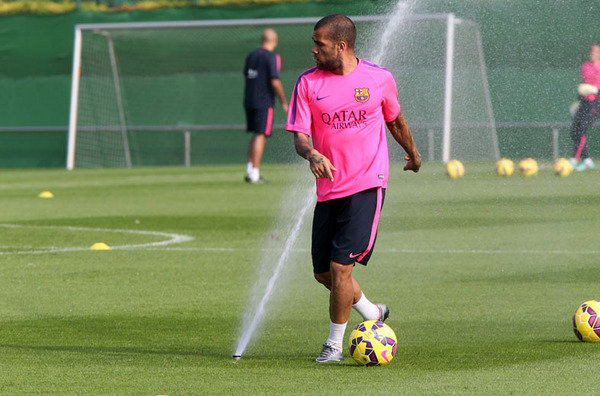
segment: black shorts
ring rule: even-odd
[[[250,108],[246,108],[247,131],[252,133],[256,133],[265,134],[265,136],[269,137],[271,133],[273,121],[273,107],[256,109]]]
[[[312,235],[312,245],[311,249],[314,273],[322,273],[330,271],[330,262],[332,261],[342,264],[353,264],[357,262],[366,265],[372,253],[377,233],[380,213],[386,191],[382,188],[373,188],[345,197],[321,202],[317,202],[314,213]]]

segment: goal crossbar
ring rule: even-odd
[[[302,24],[315,23],[321,18],[317,17],[297,17],[295,18],[275,18],[253,19],[202,20],[186,21],[139,22],[108,23],[100,24],[79,24],[75,25],[75,30],[100,30],[123,29],[143,29],[166,28],[181,28],[230,26],[247,25],[251,26],[270,25],[281,25]],[[366,22],[389,21],[390,15],[369,15],[367,16],[349,16],[349,18],[356,22]],[[446,19],[448,14],[420,14],[408,16],[404,19],[411,21],[422,20],[441,20]],[[461,21],[457,17],[455,20]]]

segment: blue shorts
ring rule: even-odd
[[[246,108],[247,131],[253,133],[259,133],[269,137],[271,133],[273,121],[273,107],[256,109],[250,108]]]
[[[373,188],[345,197],[321,202],[317,202],[314,212],[312,234],[312,245],[311,250],[314,274],[330,272],[330,265],[332,261],[342,264],[353,264],[357,262],[366,265],[370,258],[376,240],[379,218],[385,195],[385,188]]]

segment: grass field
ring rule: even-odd
[[[272,225],[289,222],[297,211],[284,209],[283,221],[278,221],[282,199],[292,208],[304,199],[288,198],[298,172],[307,175],[307,168],[294,166],[265,166],[263,172],[271,183],[257,186],[242,183],[241,166],[120,170],[84,170],[2,171],[0,178],[0,393],[58,392],[63,393],[139,394],[374,393],[552,393],[597,392],[595,380],[600,359],[600,345],[580,343],[573,334],[570,319],[580,302],[600,297],[599,245],[600,225],[599,171],[585,172],[560,180],[544,169],[537,177],[500,179],[491,173],[492,165],[467,164],[467,175],[461,180],[447,181],[439,164],[426,165],[418,176],[393,169],[374,255],[368,267],[356,267],[355,274],[370,300],[386,302],[393,312],[388,322],[399,337],[399,349],[393,362],[386,367],[358,368],[349,356],[341,364],[317,365],[313,361],[328,333],[327,292],[312,279],[308,248],[308,224],[303,230],[263,327],[239,364],[230,360],[259,266],[285,238]],[[121,249],[93,252],[86,248],[99,241]],[[52,190],[55,199],[36,198],[41,190]],[[353,311],[349,328],[361,321]]]

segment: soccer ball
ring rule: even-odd
[[[589,300],[580,305],[573,317],[573,330],[578,339],[585,342],[600,342],[600,301],[596,300]]]
[[[570,161],[564,158],[560,158],[554,163],[553,168],[553,173],[557,176],[562,177],[566,177],[572,174],[573,170],[573,167]]]
[[[369,320],[361,323],[350,333],[349,346],[350,353],[353,358],[359,365],[368,366],[382,366],[388,364],[393,358],[396,351],[397,339],[393,330],[386,324],[377,320]]]
[[[465,169],[463,165],[460,161],[456,160],[452,160],[447,163],[446,168],[446,173],[451,179],[455,179],[463,177],[465,173]]]
[[[497,175],[503,177],[509,177],[513,174],[514,170],[514,162],[509,159],[507,159],[503,158],[496,163],[495,168]]]
[[[534,159],[530,158],[529,158],[522,160],[519,164],[519,171],[521,175],[525,177],[529,177],[537,175],[538,171],[538,167],[537,163]]]

